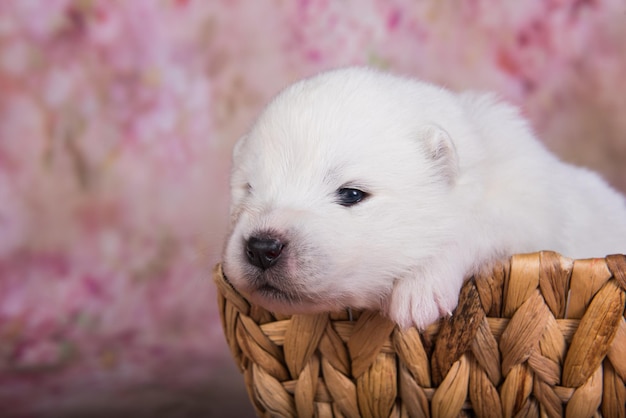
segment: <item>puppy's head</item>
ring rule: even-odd
[[[270,103],[247,135],[236,144],[233,156],[231,230],[224,250],[224,271],[231,283],[251,300],[273,311],[291,313],[336,310],[346,307],[377,308],[384,304],[396,278],[419,266],[420,261],[435,256],[445,239],[450,216],[447,202],[458,176],[458,163],[452,139],[442,127],[441,108],[450,113],[450,94],[435,87],[362,68],[349,68],[325,73],[289,86]]]

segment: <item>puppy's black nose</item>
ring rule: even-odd
[[[279,258],[281,256],[284,245],[281,241],[273,238],[268,238],[250,237],[246,243],[245,250],[248,261],[253,265],[265,270],[273,266]]]

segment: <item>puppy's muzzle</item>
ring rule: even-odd
[[[249,263],[264,270],[266,270],[274,266],[282,254],[283,249],[285,245],[282,241],[271,237],[258,237],[252,236],[246,241],[245,248],[245,252]]]

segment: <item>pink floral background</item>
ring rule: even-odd
[[[444,84],[453,89],[489,89],[520,105],[546,144],[567,160],[597,169],[616,187],[626,191],[626,27],[626,4],[621,0],[442,1],[218,0],[0,0],[0,417],[123,416],[251,416],[241,381],[225,348],[218,319],[210,270],[219,259],[226,227],[230,149],[269,98],[288,83],[324,69],[351,64],[366,64]]]

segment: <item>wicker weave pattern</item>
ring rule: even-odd
[[[624,315],[626,296],[626,256],[618,255],[600,259],[572,261],[550,252],[513,256],[510,262],[468,280],[462,290],[459,306],[454,315],[420,334],[415,329],[399,330],[389,320],[373,312],[354,313],[353,322],[344,314],[279,316],[251,305],[228,285],[218,265],[214,276],[219,292],[219,305],[226,337],[235,360],[243,374],[250,396],[259,416],[300,417],[454,417],[458,416],[501,417],[525,416],[570,417],[626,417],[626,322]]]

